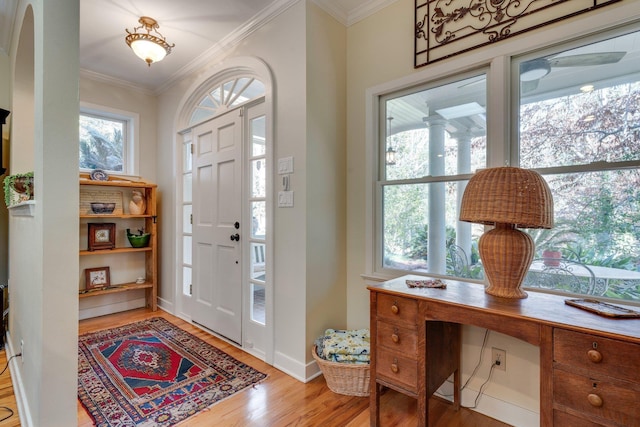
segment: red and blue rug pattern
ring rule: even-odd
[[[172,426],[236,392],[258,383],[266,378],[266,374],[259,372],[162,318],[158,317],[103,331],[83,335],[79,337],[78,396],[98,427],[128,426],[161,427]]]

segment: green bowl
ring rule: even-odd
[[[139,235],[127,234],[127,237],[132,247],[137,248],[147,247],[149,243],[150,237],[150,233],[144,233],[146,234]]]

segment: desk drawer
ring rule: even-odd
[[[640,407],[638,403],[640,399],[640,390],[614,384],[594,378],[574,374],[555,368],[553,377],[554,401],[556,405],[560,404],[584,414],[595,416],[612,421],[625,426],[637,425],[640,418]]]
[[[406,356],[416,358],[417,352],[417,341],[416,330],[381,321],[378,321],[377,326],[376,344],[379,346],[385,347],[393,351],[404,354]]]
[[[415,358],[409,358],[400,353],[379,348],[375,351],[377,356],[376,363],[376,376],[379,378],[406,389],[417,394],[417,378],[418,374],[417,361]]]
[[[415,326],[416,324],[418,312],[418,302],[415,300],[379,293],[377,299],[377,308],[376,313],[379,318],[388,320],[393,323],[398,324],[404,324],[408,326]]]
[[[572,367],[585,369],[594,374],[601,374],[634,382],[640,383],[640,372],[638,368],[640,357],[640,345],[618,341],[588,334],[569,331],[556,328],[554,332],[554,361]]]
[[[553,418],[554,422],[554,426],[565,427],[603,427],[603,425],[596,423],[591,420],[581,418],[567,413],[562,411],[554,410]]]

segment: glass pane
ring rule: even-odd
[[[183,232],[186,233],[192,233],[192,222],[191,224],[192,218],[191,219],[192,211],[192,205],[188,204],[190,205],[183,205]]]
[[[266,202],[262,201],[257,202],[251,202],[252,216],[252,222],[251,237],[253,238],[264,239],[266,235]]]
[[[261,243],[251,243],[251,278],[255,280],[264,281],[265,279],[265,259],[266,245]]]
[[[85,169],[101,169],[109,171],[113,171],[122,172],[124,161],[124,139],[126,136],[126,121],[122,120],[91,116],[92,115],[81,114],[79,118],[79,132],[80,140],[79,157],[79,167]]]
[[[265,118],[266,117],[262,116],[251,120],[250,127],[251,125],[252,145],[252,156],[257,156],[264,155],[266,152],[265,127]]]
[[[640,119],[640,109],[636,108],[640,89],[640,78],[637,58],[640,53],[640,46],[637,42],[640,31],[589,45],[520,63],[520,148],[521,166],[531,168],[587,164],[600,161],[616,162],[640,159],[640,138],[637,130]]]
[[[384,150],[386,180],[412,179],[420,177],[465,174],[486,166],[486,76],[482,75],[438,87],[420,91],[385,101],[384,109],[386,114]]]
[[[243,97],[248,100],[256,98],[265,95],[265,86],[261,81],[257,80],[253,80],[251,84],[242,92]]]
[[[192,124],[198,123],[205,120],[210,118],[213,117],[216,111],[208,108],[207,109],[203,108],[197,107],[192,114],[189,123]]]
[[[191,265],[192,263],[192,237],[190,236],[183,236],[183,263]]]
[[[483,231],[484,226],[458,221],[458,194],[462,194],[467,181],[425,184],[389,185],[383,188],[383,267],[387,268],[479,279],[483,278],[483,272],[478,253],[477,242]]]
[[[265,159],[259,159],[251,162],[252,167],[251,188],[251,197],[266,197],[266,170],[265,166],[266,162]]]
[[[190,172],[192,169],[192,165],[193,155],[191,151],[194,144],[190,143],[186,143],[184,144],[183,145],[183,172]]]
[[[587,172],[557,175],[544,175],[554,195],[555,224],[552,230],[529,230],[536,244],[536,258],[540,262],[532,264],[533,277],[528,277],[524,286],[552,288],[574,292],[640,301],[640,225],[640,181],[640,170],[619,170],[612,171]],[[561,261],[549,261],[552,256],[560,257]]]
[[[251,319],[254,321],[264,325],[266,320],[265,305],[265,287],[260,285],[255,284],[251,284],[252,291],[251,294],[252,295],[251,302]]]
[[[191,295],[191,287],[192,281],[191,279],[192,275],[192,271],[191,267],[183,267],[183,294],[186,295]]]
[[[188,173],[183,175],[183,202],[191,202],[192,200],[192,173]]]

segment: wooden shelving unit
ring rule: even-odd
[[[81,174],[79,183],[80,187],[80,217],[81,236],[79,257],[81,262],[79,290],[79,299],[144,289],[145,293],[146,305],[154,311],[157,311],[157,240],[156,185],[145,181],[137,181],[111,176],[108,181],[91,180],[88,174]],[[89,223],[116,223],[116,247],[112,249],[88,250],[87,237],[83,232]],[[96,266],[103,257],[110,268],[112,278],[117,277],[124,280],[112,281],[108,288],[89,290],[85,287],[83,269]],[[123,195],[113,214],[93,214],[88,206],[88,201],[105,201],[98,200],[100,193],[110,197],[119,193]],[[148,247],[140,248],[130,247],[123,228],[142,228],[151,234]],[[145,197],[146,211],[141,215],[129,213],[130,190],[140,190]],[[131,269],[129,255],[144,254],[144,265],[132,273],[126,269]],[[144,283],[136,282],[137,277],[144,277]]]

